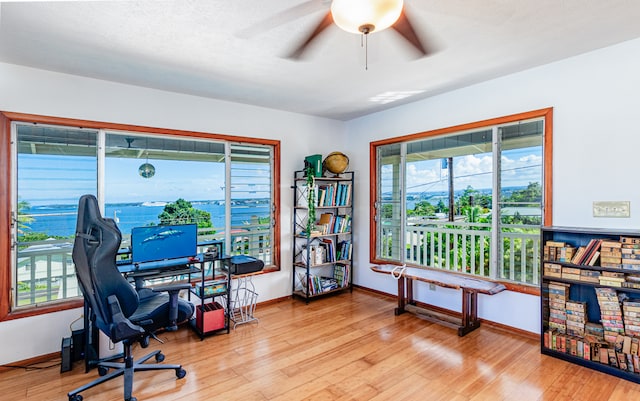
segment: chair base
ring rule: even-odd
[[[162,362],[165,356],[158,350],[148,354],[138,360],[134,361],[131,355],[131,344],[125,341],[124,348],[124,358],[123,362],[102,362],[98,363],[98,371],[101,377],[74,390],[68,393],[68,397],[69,401],[82,401],[83,397],[79,393],[120,376],[124,376],[124,401],[136,401],[136,398],[132,396],[133,378],[134,372],[139,371],[162,370],[171,369],[175,370],[176,378],[181,379],[187,374],[181,365],[174,364],[144,363],[148,360],[155,357],[156,362]],[[109,372],[110,368],[114,370]]]

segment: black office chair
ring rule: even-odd
[[[190,288],[188,284],[171,285],[160,288],[156,287],[154,291],[167,293],[150,296],[140,297],[134,288],[120,273],[116,265],[116,255],[121,242],[121,233],[112,219],[103,218],[99,210],[97,199],[92,195],[83,195],[79,201],[76,235],[72,255],[79,284],[84,296],[84,300],[90,306],[91,314],[90,318],[94,325],[115,343],[123,342],[123,362],[99,361],[98,366],[99,378],[68,393],[69,401],[82,401],[83,397],[78,393],[124,374],[124,401],[137,401],[132,395],[133,377],[134,371],[169,369],[173,369],[178,379],[183,378],[187,372],[179,365],[145,364],[150,358],[155,357],[156,362],[162,362],[165,356],[159,351],[155,351],[136,361],[132,357],[132,343],[139,342],[144,349],[149,343],[149,338],[158,329],[176,330],[178,324],[187,320],[192,316],[195,307],[190,303],[178,298],[180,289]]]

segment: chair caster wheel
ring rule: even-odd
[[[164,354],[160,353],[159,353],[155,355],[155,361],[159,363],[164,361],[165,359],[165,358]]]
[[[78,394],[77,394],[73,396],[69,396],[69,401],[82,401],[83,399],[82,395]]]
[[[176,377],[179,379],[181,379],[185,377],[186,375],[186,371],[184,369],[180,368],[181,369],[176,369]]]
[[[137,398],[136,397],[132,397],[127,400],[125,401],[137,401]]]
[[[145,337],[141,338],[139,342],[142,348],[146,348],[149,346],[150,340],[149,336],[143,336]]]
[[[109,369],[108,367],[100,366],[98,368],[98,372],[99,376],[104,376],[108,373]],[[82,400],[77,400],[80,401]]]

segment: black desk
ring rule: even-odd
[[[135,263],[118,263],[118,270],[129,280],[135,283],[135,286],[138,290],[144,287],[144,281],[150,279],[174,276],[187,275],[196,271],[194,264],[199,263],[204,263],[205,259],[201,253],[194,258],[180,258],[149,262]]]

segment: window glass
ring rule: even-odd
[[[198,238],[201,243],[213,238],[222,239],[225,223],[224,190],[225,182],[224,143],[208,141],[148,136],[138,136],[120,133],[108,133],[106,137],[105,166],[105,216],[112,218],[116,221],[123,235],[123,247],[129,245],[131,229],[140,226],[196,223],[198,227]]]
[[[500,216],[499,222],[501,251],[499,255],[497,274],[499,278],[519,282],[538,284],[539,262],[539,229],[542,224],[543,174],[543,132],[544,124],[542,120],[538,120],[509,125],[498,129],[501,153],[499,182],[500,198],[498,205]]]
[[[376,217],[378,222],[379,232],[377,244],[378,255],[381,259],[400,260],[403,241],[402,202],[402,187],[400,184],[402,175],[401,152],[401,148],[399,144],[391,144],[393,145],[382,146],[377,149],[377,157],[379,170],[378,177],[378,197],[376,205]]]
[[[96,140],[98,131],[36,125],[16,124],[16,204],[14,209],[17,221],[15,267],[13,271],[14,305],[18,306],[33,305],[79,295],[71,255],[77,212],[77,202],[80,196],[87,193],[96,194],[97,156]]]
[[[232,254],[245,254],[261,259],[268,265],[273,264],[271,251],[273,222],[272,217],[273,199],[272,190],[273,153],[271,147],[250,145],[231,144],[231,163],[230,177],[231,181],[230,194],[231,225],[230,240]]]
[[[274,195],[275,145],[233,143],[224,137],[208,138],[201,135],[168,135],[154,130],[130,132],[112,130],[86,129],[14,121],[11,134],[14,138],[10,156],[13,160],[11,209],[15,222],[12,226],[15,243],[11,250],[11,295],[6,295],[12,308],[30,307],[79,296],[71,254],[75,232],[78,199],[86,193],[98,196],[105,217],[114,219],[123,235],[119,259],[130,258],[130,231],[135,227],[197,223],[199,252],[203,252],[215,241],[223,242],[226,254],[246,254],[259,258],[272,268],[277,267],[275,228],[274,212],[277,208]]]
[[[496,278],[531,284],[537,284],[539,237],[539,229],[542,223],[543,147],[544,119],[516,121],[500,125],[482,127],[464,132],[425,136],[417,140],[388,143],[376,147],[377,162],[376,209],[376,259],[437,268],[485,277]]]

